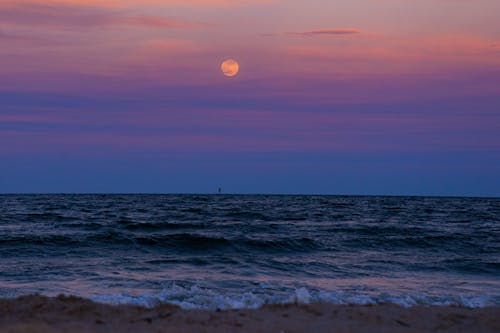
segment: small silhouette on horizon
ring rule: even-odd
[[[222,189],[220,186],[218,189],[218,194],[222,194]]]

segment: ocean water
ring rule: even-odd
[[[329,302],[339,304],[371,304],[391,302],[406,306],[421,305],[459,305],[471,307],[500,306],[500,198],[480,198],[322,196],[212,195],[0,195],[0,299],[35,293],[47,295],[72,294],[111,304],[128,303],[149,306],[169,302],[187,308],[223,309],[234,308],[254,308],[271,303],[290,303]]]

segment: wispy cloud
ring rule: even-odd
[[[334,29],[322,29],[314,30],[299,32],[289,32],[288,35],[293,36],[309,37],[322,36],[328,36],[349,35],[360,34],[361,30],[354,28],[338,28]]]
[[[7,2],[0,5],[0,21],[5,24],[27,26],[61,27],[76,28],[95,27],[113,25],[124,25],[154,27],[165,28],[191,28],[195,27],[206,26],[206,24],[195,23],[161,16],[141,14],[137,14],[122,10],[120,11],[104,7],[90,6],[85,6],[73,4],[56,4],[54,3],[44,4],[33,2],[23,2],[17,3]]]
[[[201,5],[210,6],[231,6],[238,5],[261,4],[266,4],[276,2],[276,0],[143,0],[139,1],[135,0],[2,0],[2,3],[19,4],[32,4],[55,5],[67,5],[90,6],[94,6],[112,8],[135,8],[139,6],[146,6],[150,5],[159,6],[197,6]]]
[[[159,16],[146,15],[140,14],[142,15],[117,16],[113,19],[109,21],[111,25],[112,24],[137,25],[138,26],[162,27],[169,28],[191,28],[211,26],[209,24],[197,23],[180,20],[172,19]]]
[[[11,50],[13,46],[25,45],[30,46],[52,46],[57,45],[68,44],[68,41],[60,41],[43,36],[32,35],[20,33],[15,33],[7,32],[0,30],[0,42],[8,42]]]

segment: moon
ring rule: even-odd
[[[237,61],[232,59],[228,59],[228,60],[223,61],[221,65],[221,70],[225,77],[233,77],[237,75],[239,71],[239,65]]]

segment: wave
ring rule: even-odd
[[[404,231],[399,233],[375,234],[370,236],[365,234],[359,237],[354,237],[348,238],[342,241],[342,245],[354,248],[381,249],[390,249],[388,250],[401,249],[405,250],[412,249],[417,249],[462,250],[467,249],[471,254],[475,251],[479,251],[483,248],[478,245],[478,237],[473,237],[461,234],[424,234],[404,235]]]
[[[225,214],[224,215],[225,217],[234,218],[243,221],[270,221],[273,219],[272,218],[268,216],[258,212],[242,211],[233,211]]]
[[[223,237],[209,236],[196,234],[182,233],[180,234],[173,234],[157,236],[137,237],[135,240],[137,244],[153,246],[172,247],[192,250],[203,249],[201,250],[214,249],[230,246],[231,242],[230,240]]]
[[[181,222],[183,223],[175,222],[157,222],[153,223],[145,222],[140,222],[120,221],[119,224],[122,227],[127,230],[134,230],[143,231],[154,230],[152,231],[159,230],[166,230],[189,229],[201,229],[210,228],[211,225],[204,223],[195,223]]]
[[[155,246],[180,248],[188,250],[212,250],[221,249],[243,251],[241,250],[256,251],[283,251],[287,252],[294,251],[302,251],[311,250],[319,247],[318,243],[312,239],[304,237],[298,238],[286,237],[274,238],[270,240],[245,238],[230,238],[204,235],[184,233],[181,234],[173,234],[158,236],[139,237],[134,240],[138,243],[136,244]]]
[[[31,235],[29,236],[19,235],[14,236],[2,237],[0,239],[0,243],[2,246],[17,245],[21,245],[25,246],[30,245],[40,245],[47,246],[45,245],[66,246],[73,246],[77,245],[81,242],[74,237],[70,236],[60,235],[47,235],[35,236]]]
[[[291,251],[304,251],[317,249],[321,246],[318,242],[313,239],[305,237],[297,238],[290,238],[278,238],[271,240],[246,239],[244,243],[248,246],[254,248],[264,250]]]
[[[156,294],[147,294],[139,296],[134,296],[122,294],[112,295],[100,295],[91,297],[92,301],[115,305],[126,304],[147,307],[153,307],[163,304],[171,304],[179,306],[184,309],[226,310],[233,309],[256,309],[265,305],[278,304],[293,304],[328,303],[340,305],[370,305],[392,303],[405,307],[422,306],[459,306],[471,308],[480,308],[492,306],[500,306],[500,294],[494,295],[443,295],[439,296],[420,294],[406,294],[394,295],[383,293],[377,295],[340,291],[313,291],[304,287],[298,288],[286,294],[274,294],[268,291],[257,291],[247,292],[236,295],[226,295],[214,290],[202,288],[196,285],[189,287],[182,287],[175,284]]]
[[[175,250],[194,251],[210,251],[224,249],[224,250],[247,251],[270,251],[285,252],[308,251],[320,248],[320,243],[311,238],[303,237],[274,237],[271,239],[263,239],[243,237],[236,237],[232,238],[220,236],[189,233],[155,234],[133,234],[111,230],[107,231],[83,235],[56,235],[30,236],[16,235],[0,237],[1,245],[32,245],[55,246],[73,246],[88,247],[97,245],[127,245],[151,247],[166,248]]]

